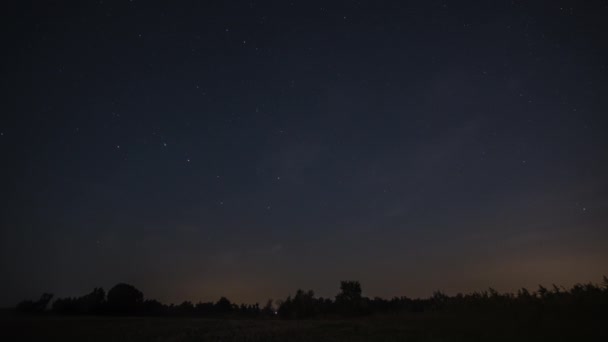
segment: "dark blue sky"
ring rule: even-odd
[[[365,295],[391,297],[396,295],[425,296],[438,289],[451,293],[493,288],[511,291],[522,286],[598,281],[608,268],[608,65],[608,6],[605,1],[498,1],[482,2],[452,1],[340,1],[329,5],[311,1],[165,2],[133,1],[9,2],[2,14],[4,54],[0,127],[1,259],[0,305],[8,305],[48,290],[60,296],[85,294],[95,287],[129,281],[148,296],[168,302],[215,300],[222,294],[239,303],[281,298],[301,287],[314,289],[320,296],[334,296],[340,279],[361,280]]]

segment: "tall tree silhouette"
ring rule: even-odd
[[[366,303],[366,299],[362,298],[362,291],[360,283],[357,281],[341,281],[341,285],[340,287],[341,291],[336,297],[335,303],[337,307],[338,311],[344,314],[359,314],[364,313],[367,307]]]
[[[112,313],[121,314],[131,314],[136,313],[141,309],[143,301],[143,293],[130,284],[120,283],[110,289],[107,296],[108,308]]]
[[[231,302],[225,297],[221,297],[215,305],[215,310],[217,313],[224,314],[233,311],[233,306]]]

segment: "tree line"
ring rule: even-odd
[[[522,288],[516,293],[501,293],[491,288],[485,291],[450,296],[438,291],[428,298],[410,298],[403,296],[390,299],[363,297],[360,283],[356,281],[341,281],[340,292],[333,298],[316,297],[313,291],[297,290],[294,295],[275,302],[271,299],[262,307],[257,303],[250,305],[233,303],[225,297],[221,297],[217,302],[200,302],[195,304],[189,301],[178,304],[166,305],[154,299],[144,299],[143,293],[132,285],[121,283],[114,286],[107,293],[101,288],[96,288],[90,293],[80,297],[60,298],[51,303],[53,295],[45,292],[37,301],[26,300],[19,303],[15,309],[22,313],[46,313],[76,315],[131,315],[154,316],[194,316],[233,317],[302,319],[318,317],[331,317],[362,316],[374,314],[393,314],[435,312],[455,313],[472,312],[484,313],[497,312],[504,314],[566,314],[608,316],[608,278],[604,276],[601,284],[577,284],[568,289],[554,285],[550,288],[540,286],[535,292]]]

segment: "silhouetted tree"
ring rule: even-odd
[[[281,317],[288,318],[299,319],[312,317],[320,312],[317,301],[314,297],[314,293],[312,290],[306,291],[299,289],[294,297],[289,296],[286,300],[282,302],[278,309],[278,312]]]
[[[336,300],[342,300],[348,302],[356,301],[361,299],[362,293],[361,286],[358,281],[341,281],[341,285],[340,288],[341,292],[337,295]]]
[[[261,311],[262,314],[266,316],[274,316],[275,314],[275,310],[273,306],[273,300],[271,299],[269,299]]]
[[[189,301],[184,301],[179,305],[174,309],[176,309],[176,313],[182,315],[190,315],[194,314],[195,310],[195,306]]]
[[[142,305],[142,313],[146,315],[150,315],[155,316],[164,315],[168,313],[168,307],[165,305],[156,300],[145,300]]]
[[[432,296],[430,300],[430,303],[431,309],[436,310],[440,310],[444,308],[445,308],[448,303],[449,298],[445,294],[440,291],[435,291]]]
[[[19,303],[16,308],[17,312],[28,313],[44,313],[49,303],[53,297],[53,294],[47,293],[43,293],[38,301],[25,300]]]
[[[104,312],[106,304],[105,291],[101,288],[96,288],[90,293],[78,298],[68,298],[58,299],[53,303],[52,312],[64,314],[99,314]]]
[[[107,298],[108,308],[112,313],[121,314],[133,314],[141,310],[143,301],[143,293],[130,284],[121,283],[114,286],[108,293]]]
[[[195,313],[199,315],[210,315],[215,313],[215,307],[214,303],[210,302],[200,302],[196,304],[195,309]]]
[[[229,313],[233,311],[233,306],[231,302],[225,297],[221,297],[215,305],[214,308],[216,313],[223,314]]]
[[[84,296],[80,298],[80,303],[82,313],[90,313],[88,314],[96,313],[100,313],[104,308],[105,302],[106,300],[105,295],[105,291],[101,288],[95,288],[91,293]]]
[[[360,283],[357,281],[341,281],[341,287],[340,285],[341,292],[336,297],[335,303],[338,311],[343,314],[352,315],[362,314],[368,312],[368,308],[367,299],[362,298],[362,292]]]

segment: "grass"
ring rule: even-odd
[[[8,314],[0,317],[0,340],[5,341],[201,341],[347,341],[532,341],[608,341],[608,323],[600,320],[554,319],[510,317],[499,317],[426,314],[394,316],[379,316],[351,319],[287,320],[243,320],[192,318],[110,317],[17,316]]]

